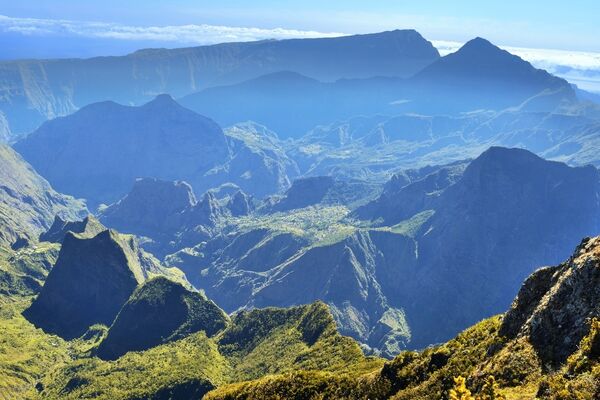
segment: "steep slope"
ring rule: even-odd
[[[600,394],[600,316],[598,283],[600,279],[600,237],[584,239],[569,260],[555,267],[546,267],[535,272],[526,280],[512,306],[506,314],[487,319],[467,329],[449,342],[418,352],[405,352],[386,364],[379,371],[356,378],[349,378],[341,374],[313,373],[302,372],[265,378],[251,382],[224,386],[208,394],[207,399],[277,399],[283,397],[309,398],[318,394],[343,399],[389,398],[399,400],[421,398],[452,398],[449,391],[462,389],[465,395],[477,395],[481,398],[530,399],[596,399]]]
[[[520,284],[536,265],[557,263],[566,256],[579,238],[600,232],[600,206],[599,202],[600,178],[597,169],[590,167],[570,168],[564,164],[546,161],[524,150],[516,149],[491,148],[469,164],[461,179],[442,193],[431,217],[418,235],[419,263],[395,289],[400,295],[390,300],[412,305],[405,308],[417,347],[445,340],[457,332],[450,327],[467,326],[488,315],[502,311],[507,306]],[[428,304],[429,313],[422,313],[421,304]],[[446,315],[441,324],[438,315]]]
[[[414,256],[415,250],[411,239],[405,236],[389,232],[358,232],[337,243],[307,249],[278,266],[264,283],[254,290],[248,304],[253,306],[262,307],[274,305],[284,307],[321,300],[327,303],[331,309],[341,333],[353,337],[386,356],[392,356],[408,346],[411,340],[411,330],[402,309],[391,306],[382,288],[383,283],[402,273],[402,269],[409,268],[415,264]]]
[[[65,221],[58,214],[49,230],[40,235],[40,241],[56,243],[62,243],[63,240],[67,232],[72,232],[77,234],[81,237],[93,237],[106,229],[93,215],[89,215],[80,221]]]
[[[137,286],[144,280],[144,273],[135,253],[128,243],[123,242],[116,232],[107,230],[92,238],[81,238],[70,232],[65,235],[60,254],[39,295],[24,314],[31,322],[47,331],[69,339],[82,335],[92,324],[99,323],[109,325]]]
[[[115,201],[128,190],[136,177],[145,176],[171,180],[184,179],[190,182],[201,182],[202,175],[228,157],[229,152],[225,137],[220,127],[211,120],[181,107],[167,95],[162,95],[140,107],[129,107],[110,102],[97,103],[86,107],[70,116],[49,121],[23,140],[15,144],[15,148],[44,176],[55,186],[66,192],[89,199],[95,203]]]
[[[353,216],[365,220],[369,220],[381,225],[392,226],[408,219],[419,213],[436,209],[441,195],[445,189],[457,182],[462,176],[468,164],[466,161],[436,168],[430,173],[425,173],[425,176],[412,182],[404,176],[405,172],[394,175],[386,184],[382,193],[378,198],[355,210]]]
[[[319,79],[330,80],[376,76],[410,76],[440,57],[437,50],[415,31],[407,30],[333,38],[314,39],[272,40],[244,43],[232,43],[171,50],[161,49],[142,50],[123,57],[100,57],[88,59],[37,60],[0,63],[0,81],[6,82],[1,89],[6,95],[0,105],[0,111],[4,113],[14,135],[30,132],[45,120],[70,113],[86,105],[100,101],[111,100],[126,104],[142,104],[158,93],[169,93],[179,97],[216,84],[230,84],[272,72],[291,70]]]
[[[273,204],[267,206],[263,212],[267,211],[271,212],[286,211],[319,205],[329,206],[334,205],[343,205],[351,207],[358,203],[367,201],[377,194],[377,186],[361,181],[347,181],[339,180],[329,176],[319,176],[315,177],[301,178],[294,181],[291,187],[287,190],[283,196],[272,200]]]
[[[582,340],[590,332],[590,320],[600,318],[600,237],[584,239],[569,260],[558,266],[540,269],[530,276],[525,282],[511,308],[504,317],[499,334],[513,339],[526,338],[531,344],[543,363],[549,363],[555,366],[563,364],[571,354],[577,351]],[[597,347],[591,349],[596,357],[600,356],[600,350],[597,343],[590,343]]]
[[[71,197],[60,194],[53,190],[49,183],[37,174],[30,165],[25,162],[16,152],[6,145],[0,144],[0,205],[0,246],[9,247],[20,238],[24,238],[30,241],[35,241],[40,233],[49,228],[55,215],[60,215],[64,218],[75,219],[86,214],[85,204]]]
[[[190,291],[180,284],[163,277],[157,277],[148,281],[138,288],[123,306],[98,349],[98,356],[103,359],[115,359],[130,351],[140,351],[155,347],[161,344],[180,339],[199,331],[204,331],[209,338],[228,325],[228,316],[214,304],[199,293]]]
[[[290,180],[299,175],[298,167],[293,159],[288,156],[282,142],[276,133],[262,125],[250,121],[242,123],[238,123],[225,129],[232,154],[231,160],[218,169],[211,171],[212,173],[208,178],[215,182],[214,187],[225,179],[221,176],[226,175],[229,181],[234,183],[246,192],[261,197],[287,189],[290,185]]]
[[[161,274],[171,275],[173,279],[183,280],[181,273],[163,268],[156,259],[140,250],[134,238],[119,234],[112,230],[106,230],[92,237],[67,232],[63,240],[62,246],[56,263],[50,272],[39,295],[24,313],[27,319],[45,331],[70,339],[80,336],[92,325],[97,323],[110,325],[123,305],[129,298],[137,286],[150,276]]]
[[[411,81],[426,90],[444,94],[453,97],[454,107],[479,104],[479,108],[505,108],[509,106],[516,106],[526,99],[535,96],[544,91],[554,92],[559,91],[563,93],[558,102],[554,102],[554,107],[558,107],[561,98],[570,101],[574,101],[576,96],[570,84],[564,80],[556,77],[543,70],[536,69],[528,62],[497,47],[485,39],[475,38],[467,43],[456,52],[441,58],[417,73]],[[442,105],[447,107],[451,105],[446,101]],[[488,95],[494,93],[493,97]]]
[[[238,189],[235,194],[219,200],[213,191],[206,192],[198,202],[195,196],[192,187],[184,181],[165,181],[149,178],[137,179],[131,191],[119,201],[103,209],[99,215],[100,220],[109,227],[145,238],[143,247],[160,256],[172,253],[184,247],[193,246],[218,234],[227,217],[235,213],[239,216],[248,214],[253,208],[252,200],[243,192]]]

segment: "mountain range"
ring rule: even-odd
[[[14,148],[18,151],[60,191],[87,199],[92,205],[109,204],[118,200],[128,192],[137,178],[144,177],[168,180],[184,180],[203,191],[231,181],[252,194],[263,195],[284,189],[289,185],[288,170],[294,171],[288,160],[279,158],[278,153],[261,151],[260,146],[255,144],[251,147],[239,138],[229,138],[215,122],[180,106],[169,95],[162,95],[140,107],[123,106],[112,102],[97,103],[86,107],[69,116],[46,122],[37,130],[15,144]]]
[[[285,71],[273,73],[233,85],[212,87],[186,96],[181,99],[182,104],[191,109],[212,117],[221,124],[228,125],[241,121],[251,120],[267,126],[279,133],[283,137],[299,137],[313,127],[358,115],[373,114],[399,115],[414,112],[428,115],[441,113],[450,114],[480,110],[501,110],[520,104],[542,93],[547,100],[543,107],[547,111],[552,111],[562,105],[576,102],[576,94],[568,82],[535,68],[527,62],[497,47],[484,39],[478,38],[468,42],[456,52],[438,59],[410,78],[378,77],[363,79],[342,79],[335,82],[323,82],[304,76],[297,71]],[[490,91],[496,95],[489,96]]]
[[[71,113],[91,103],[110,100],[125,104],[144,104],[157,94],[166,93],[179,97],[211,86],[236,83],[271,72],[293,70],[320,80],[334,80],[342,78],[361,78],[373,76],[410,76],[439,57],[438,51],[416,31],[407,30],[336,38],[275,40],[241,43],[229,43],[180,49],[145,49],[122,57],[100,57],[84,59],[32,60],[8,61],[0,63],[0,81],[5,82],[2,89],[4,99],[0,107],[0,113],[7,122],[5,128],[14,135],[29,133],[46,120]]]
[[[593,399],[599,396],[600,314],[598,307],[600,228],[600,107],[593,96],[478,37],[442,58],[432,45],[414,30],[323,39],[271,40],[170,50],[148,48],[123,57],[0,62],[0,141],[0,174],[0,398],[37,399],[364,399]]]

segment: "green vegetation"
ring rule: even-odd
[[[38,292],[51,267],[56,261],[60,247],[58,244],[46,243],[40,243],[15,251],[8,250],[0,247],[0,295],[21,295],[25,296],[34,294]]]
[[[350,222],[345,219],[349,213],[349,209],[343,206],[332,206],[328,207],[314,206],[301,209],[297,209],[286,212],[282,212],[266,215],[254,215],[235,218],[231,220],[229,229],[242,232],[257,229],[269,229],[275,232],[291,233],[298,236],[308,239],[311,243],[321,245],[337,242],[350,235],[356,231],[356,227]]]
[[[170,301],[181,299],[192,313],[167,333],[141,323],[138,329],[158,331],[162,339],[145,350],[127,353],[114,360],[102,360],[95,356],[118,324],[114,323],[110,329],[102,325],[92,325],[82,337],[67,341],[45,333],[24,319],[21,313],[31,302],[33,296],[16,293],[0,295],[0,399],[154,399],[193,398],[250,400],[311,399],[393,399],[520,400],[538,398],[549,400],[586,400],[600,397],[600,320],[592,318],[583,328],[580,343],[564,363],[556,366],[544,363],[534,339],[527,334],[503,336],[503,315],[489,318],[467,329],[446,343],[419,351],[405,351],[389,362],[373,357],[365,357],[354,340],[340,335],[328,307],[322,302],[287,309],[269,308],[243,311],[223,320],[222,327],[187,329],[198,321],[205,322],[211,312],[201,306],[211,303],[199,294],[189,295],[185,288],[164,278],[155,278],[138,288],[127,302],[129,306],[143,304],[151,309],[122,309],[117,319],[128,317],[127,327],[137,326],[136,314],[152,320],[157,315],[178,316],[169,305]],[[52,246],[13,252],[4,250],[1,264],[4,271],[43,273],[44,264],[58,247]],[[574,260],[573,268],[596,270],[586,257],[598,255],[589,243]],[[140,332],[128,331],[126,337],[139,337]],[[389,315],[383,320],[394,323],[394,315]],[[563,273],[573,272],[567,264]],[[520,312],[516,306],[508,314]],[[587,303],[575,303],[584,309]]]
[[[42,382],[45,389],[40,395],[45,398],[78,399],[84,398],[115,399],[170,398],[169,393],[177,392],[200,396],[216,385],[224,383],[224,379],[228,374],[228,364],[218,351],[217,345],[200,332],[179,341],[170,343],[139,353],[131,352],[114,361],[103,361],[95,357],[76,360],[46,376]]]
[[[401,222],[396,225],[392,226],[389,230],[394,233],[401,234],[414,238],[416,236],[420,229],[427,221],[430,218],[435,214],[435,210],[426,210],[415,215],[409,219]]]
[[[163,277],[156,277],[138,287],[121,309],[109,330],[107,336],[100,345],[98,349],[98,355],[104,359],[115,359],[130,351],[136,351],[145,350],[161,344],[183,338],[195,332],[202,331],[210,337],[226,327],[229,319],[225,313],[212,302],[197,292],[189,291],[182,285]]]
[[[338,334],[334,321],[326,305],[321,303],[286,309],[269,308],[238,313],[225,330],[210,339],[203,330],[140,352],[130,352],[115,360],[102,360],[93,355],[111,333],[104,325],[94,325],[81,337],[70,341],[66,341],[37,329],[20,314],[31,303],[31,297],[15,296],[3,296],[0,305],[0,383],[0,399],[79,399],[84,398],[113,399],[149,399],[200,398],[209,390],[232,383],[263,377],[268,374],[297,374],[301,371],[310,371],[307,376],[340,374],[342,382],[379,369],[383,360],[364,356],[355,341]],[[164,300],[163,285],[151,284],[148,290],[138,289],[132,297],[137,302],[159,303]],[[149,281],[162,283],[164,278]]]
[[[311,371],[269,376],[250,382],[237,383],[217,388],[206,397],[211,400],[241,400],[294,398],[299,399],[324,399],[328,398],[351,399],[405,399],[516,400],[540,398],[551,400],[574,400],[595,399],[600,393],[600,360],[596,352],[600,325],[596,319],[592,322],[589,334],[582,340],[578,350],[563,367],[557,370],[546,371],[541,365],[533,347],[523,338],[509,341],[498,334],[502,318],[498,316],[481,322],[468,329],[449,342],[420,352],[405,351],[373,373],[365,371],[361,374],[353,374],[348,371],[333,373]]]
[[[64,365],[70,361],[68,343],[58,337],[46,334],[32,325],[22,317],[20,313],[29,304],[30,298],[11,298],[0,295],[0,400],[31,399],[37,396],[35,386],[38,380],[50,369]]]

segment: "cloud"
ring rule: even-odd
[[[329,37],[341,36],[345,34],[333,32],[323,32],[278,28],[268,29],[249,27],[236,27],[201,24],[202,25],[154,26],[131,26],[112,23],[24,18],[15,18],[0,15],[0,32],[20,33],[24,35],[36,35],[77,36],[91,38],[99,38],[136,41],[155,41],[202,44],[211,44],[224,42],[272,39]]]
[[[269,29],[250,27],[239,27],[199,24],[164,26],[133,26],[113,23],[81,21],[26,18],[15,18],[0,15],[0,32],[17,33],[28,36],[96,38],[127,42],[164,42],[173,45],[191,45],[214,44],[224,42],[247,41],[270,39],[306,38],[343,36],[347,34],[337,32],[325,32],[279,28]],[[583,89],[600,93],[600,53],[589,52],[500,46],[506,50],[521,57],[536,66],[576,84]],[[459,49],[464,43],[453,41],[436,40],[432,42],[443,56]]]
[[[600,53],[592,52],[575,51],[548,49],[541,49],[504,46],[498,46],[520,57],[529,62],[537,68],[544,69],[553,74],[563,78],[585,90],[596,92],[600,92]],[[437,48],[441,55],[446,55],[456,51],[464,44],[460,42],[446,41],[432,41],[433,45]]]

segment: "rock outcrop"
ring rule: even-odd
[[[600,317],[600,236],[583,240],[569,260],[559,266],[545,268],[537,271],[526,280],[511,308],[505,315],[499,334],[512,338],[526,337],[536,350],[543,362],[553,365],[559,365],[566,361],[567,357],[576,351],[583,337],[588,334],[591,320]]]
[[[62,243],[63,240],[67,232],[72,232],[78,234],[79,237],[93,237],[107,229],[91,214],[79,221],[64,221],[58,214],[56,217],[50,229],[42,234],[38,240],[55,243]]]
[[[24,314],[31,322],[45,331],[69,339],[80,336],[92,325],[98,323],[110,325],[123,305],[129,298],[137,286],[145,280],[147,273],[144,268],[133,239],[124,237],[111,230],[106,230],[91,238],[81,237],[71,231],[65,235],[60,253],[55,265],[49,274],[40,293]]]

